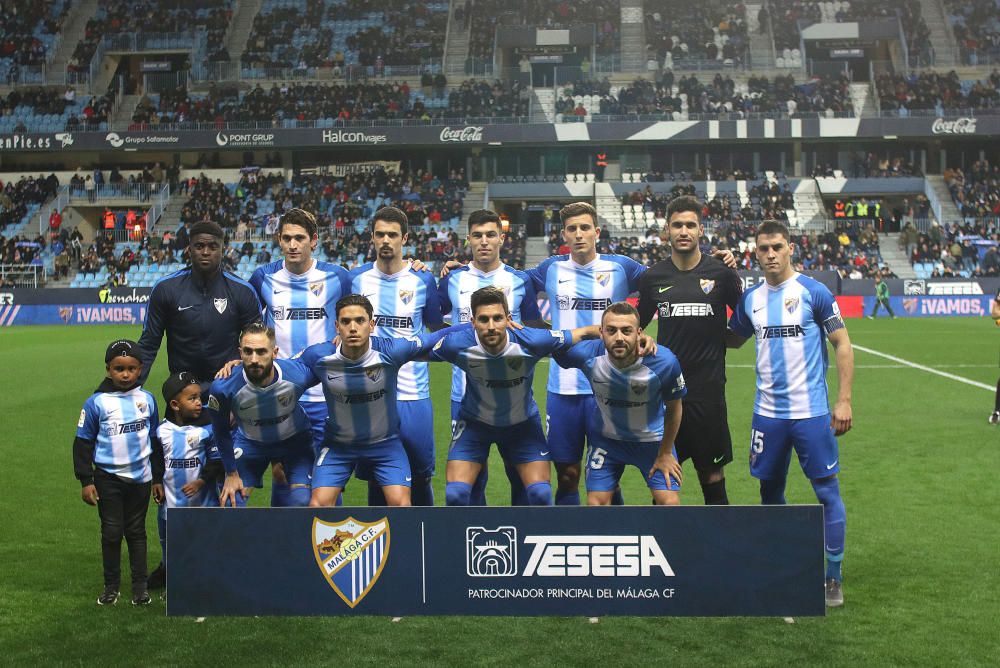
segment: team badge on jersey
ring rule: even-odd
[[[522,366],[523,362],[522,358],[516,357],[514,358],[509,358],[507,361],[508,366],[513,370],[518,371]]]
[[[643,394],[647,388],[647,384],[637,383],[632,383],[631,386],[632,391],[637,394]]]
[[[314,283],[309,283],[308,288],[311,293],[315,296],[319,297],[323,291],[324,284],[321,282],[312,282]]]
[[[414,290],[399,290],[399,297],[401,301],[404,305],[408,305],[412,301],[415,294]]]
[[[198,442],[200,438],[199,434],[194,431],[189,431],[185,437],[186,444],[190,447],[194,447]]]
[[[714,289],[715,285],[715,280],[705,279],[700,279],[699,283],[702,290],[706,295],[710,293]]]
[[[215,298],[213,301],[215,309],[221,314],[224,313],[227,307],[228,303],[228,298]]]
[[[607,285],[610,279],[610,273],[604,272],[598,272],[595,276],[596,281],[603,287]]]
[[[137,411],[139,415],[143,415],[147,412],[148,404],[144,401],[136,401],[135,404]]]
[[[372,523],[363,523],[350,517],[343,522],[331,523],[314,518],[312,530],[313,551],[318,565],[326,581],[349,607],[353,608],[363,599],[376,583],[388,559],[390,543],[389,523],[387,517]]]
[[[375,383],[380,379],[382,372],[382,366],[373,366],[365,368],[365,373],[371,382]]]
[[[787,312],[792,313],[795,311],[798,306],[800,301],[800,297],[789,297],[784,299],[784,306]]]
[[[290,406],[294,399],[294,395],[290,393],[286,394],[280,395],[278,397],[278,401],[281,406],[285,408]]]

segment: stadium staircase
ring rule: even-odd
[[[769,29],[761,32],[758,17],[762,4],[751,4],[746,6],[746,20],[749,37],[750,64],[754,70],[774,68],[775,59],[773,39]]]
[[[621,33],[621,72],[638,72],[646,70],[646,42],[644,32],[644,16],[642,0],[621,0]]]
[[[246,48],[247,41],[252,31],[254,18],[260,11],[264,0],[237,0],[236,7],[225,36],[225,47],[230,56],[230,62],[239,63],[242,55]]]
[[[879,235],[879,252],[884,263],[901,279],[910,279],[918,277],[904,251],[899,249],[898,243],[899,239],[899,233],[891,234],[887,233]]]
[[[803,179],[796,185],[793,195],[794,210],[787,210],[788,221],[790,226],[810,230],[824,229],[826,216],[824,206],[818,185],[814,179]]]
[[[444,64],[445,74],[449,79],[453,77],[464,77],[466,73],[466,63],[469,51],[469,31],[466,24],[459,26],[454,19],[454,13],[457,3],[452,3],[451,5],[445,50],[445,60]]]
[[[150,232],[150,236],[161,236],[165,231],[176,232],[181,224],[181,213],[185,204],[188,200],[190,196],[178,190],[172,192],[169,200],[160,217],[156,222]]]
[[[531,123],[555,123],[555,105],[556,93],[554,89],[550,88],[540,88],[536,87],[532,89],[532,98],[529,118]]]
[[[601,228],[605,228],[611,231],[612,236],[617,236],[618,230],[622,229],[622,207],[620,199],[616,196],[610,184],[603,182],[594,184],[595,206],[598,216],[598,223]]]
[[[850,98],[856,115],[860,117],[875,115],[877,110],[875,105],[870,83],[850,83]]]
[[[549,257],[546,237],[529,237],[526,239],[525,254],[525,267],[534,267]]]
[[[948,22],[945,10],[941,0],[919,0],[923,17],[930,31],[930,40],[935,53],[935,67],[951,67],[959,64],[957,58],[957,43],[952,29]]]
[[[485,208],[491,208],[486,200],[487,190],[487,183],[480,181],[471,181],[463,200],[463,212],[466,217],[469,212]]]
[[[125,95],[121,99],[110,118],[110,129],[117,130],[126,130],[132,122],[132,117],[139,102],[143,97],[140,95]]]
[[[70,3],[70,9],[61,29],[61,39],[46,70],[46,82],[53,85],[65,83],[67,63],[72,56],[79,41],[84,35],[87,22],[96,15],[98,0],[82,0],[78,2]]]
[[[944,180],[942,175],[926,175],[926,181],[931,187],[940,205],[940,213],[939,220],[943,223],[947,221],[962,220],[963,217],[955,204],[947,185]]]

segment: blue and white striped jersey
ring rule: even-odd
[[[220,505],[214,485],[206,485],[193,497],[186,496],[182,490],[185,485],[197,480],[205,463],[210,459],[219,459],[218,450],[215,445],[211,426],[203,426],[191,425],[181,426],[167,420],[158,425],[157,432],[163,448],[165,464],[165,471],[163,481],[167,507],[212,507]]]
[[[578,265],[570,255],[552,256],[527,272],[537,292],[546,292],[550,305],[550,316],[553,329],[567,329],[600,324],[602,313],[612,303],[625,300],[630,294],[638,289],[639,279],[646,267],[628,257],[611,254],[602,254],[586,265]],[[591,395],[591,388],[583,373],[575,369],[565,369],[557,365],[550,365],[547,388],[549,392],[565,395]]]
[[[565,367],[580,369],[589,380],[600,415],[601,433],[607,438],[627,442],[659,442],[663,438],[665,406],[666,402],[682,398],[687,392],[679,361],[671,351],[662,345],[658,345],[656,354],[638,358],[631,366],[621,369],[614,365],[602,340],[581,341],[567,352],[556,355],[555,359]]]
[[[367,263],[351,272],[352,292],[366,296],[372,302],[376,325],[373,335],[379,337],[411,338],[424,331],[425,325],[435,325],[443,322],[439,304],[436,284],[431,273],[413,271],[409,262],[398,274],[390,275],[382,273],[374,263]],[[423,362],[410,362],[398,374],[398,400],[413,400],[429,398],[429,377],[427,364]]]
[[[311,429],[310,421],[298,401],[307,388],[317,384],[311,374],[300,364],[293,360],[275,359],[276,376],[274,381],[265,387],[259,387],[249,382],[242,367],[238,367],[228,379],[216,379],[211,387],[208,405],[216,441],[227,471],[231,471],[232,435],[230,428],[230,412],[235,417],[237,426],[249,440],[263,446],[276,444],[300,433],[308,433]]]
[[[805,419],[829,414],[826,374],[828,363],[826,340],[826,327],[836,328],[843,325],[839,308],[829,289],[812,278],[796,273],[792,278],[777,286],[760,283],[748,290],[738,303],[729,323],[730,329],[744,337],[755,336],[757,388],[754,413],[765,417],[784,419]]]
[[[470,264],[452,271],[438,283],[438,291],[442,314],[450,316],[452,325],[458,325],[471,322],[471,294],[482,287],[493,286],[502,290],[507,297],[508,307],[514,321],[518,323],[541,319],[534,287],[526,273],[504,264],[492,272],[483,272]],[[453,370],[451,397],[452,401],[461,401],[465,391],[465,373],[457,365]]]
[[[126,392],[97,392],[87,399],[81,411],[76,436],[95,443],[94,464],[107,473],[138,482],[149,482],[153,479],[150,458],[153,450],[151,438],[155,438],[155,427],[159,421],[156,402],[150,393],[138,386]]]
[[[351,293],[351,281],[349,272],[340,266],[314,260],[311,268],[302,275],[290,272],[282,260],[257,267],[249,281],[256,291],[263,306],[264,323],[274,329],[280,358],[292,358],[311,345],[332,341],[337,336],[335,305],[341,297]],[[307,391],[302,400],[318,402],[324,401],[322,389],[315,386]]]
[[[434,335],[418,335],[415,339],[372,337],[369,350],[357,361],[342,356],[341,349],[329,343],[308,347],[297,360],[321,383],[326,399],[328,411],[326,434],[328,439],[340,444],[368,445],[399,436],[399,419],[397,409],[397,383],[401,367],[426,353],[449,330],[442,330]]]
[[[535,366],[541,358],[569,348],[572,344],[572,331],[535,329],[507,330],[508,340],[506,347],[498,354],[491,354],[484,349],[471,325],[467,328],[449,335],[431,352],[431,359],[450,362],[464,370],[467,376],[466,391],[461,401],[460,416],[494,426],[508,426],[518,424],[538,414],[538,408],[533,396],[532,386]]]

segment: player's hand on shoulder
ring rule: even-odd
[[[850,401],[838,401],[835,405],[831,414],[831,425],[834,430],[836,436],[840,436],[846,433],[853,427],[853,422],[852,407]]]
[[[96,506],[99,498],[95,485],[91,484],[83,487],[81,491],[81,498],[87,505]]]
[[[521,323],[519,323],[511,319],[508,323],[508,329],[517,330],[522,330],[526,327]]]
[[[729,249],[719,249],[712,253],[713,257],[720,260],[728,267],[735,270],[738,266],[735,256]]]
[[[637,353],[641,358],[649,355],[656,355],[657,351],[657,344],[655,340],[647,334],[641,333],[638,339],[638,344]]]
[[[415,271],[420,272],[431,272],[431,268],[423,262],[421,260],[413,258],[414,259],[410,259],[411,264],[411,268]]]
[[[440,277],[443,278],[447,276],[450,272],[458,268],[465,266],[465,264],[456,260],[450,260],[444,264],[440,273]]]
[[[217,373],[215,376],[216,379],[224,379],[229,378],[232,374],[234,369],[241,364],[241,360],[231,360],[224,365]]]
[[[164,487],[162,483],[153,483],[152,488],[152,494],[154,502],[158,505],[162,505],[165,500],[165,494]]]

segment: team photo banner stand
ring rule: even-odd
[[[255,615],[310,615],[715,616],[824,616],[823,508],[816,506],[461,508],[381,508],[171,509],[168,514],[168,616]]]

